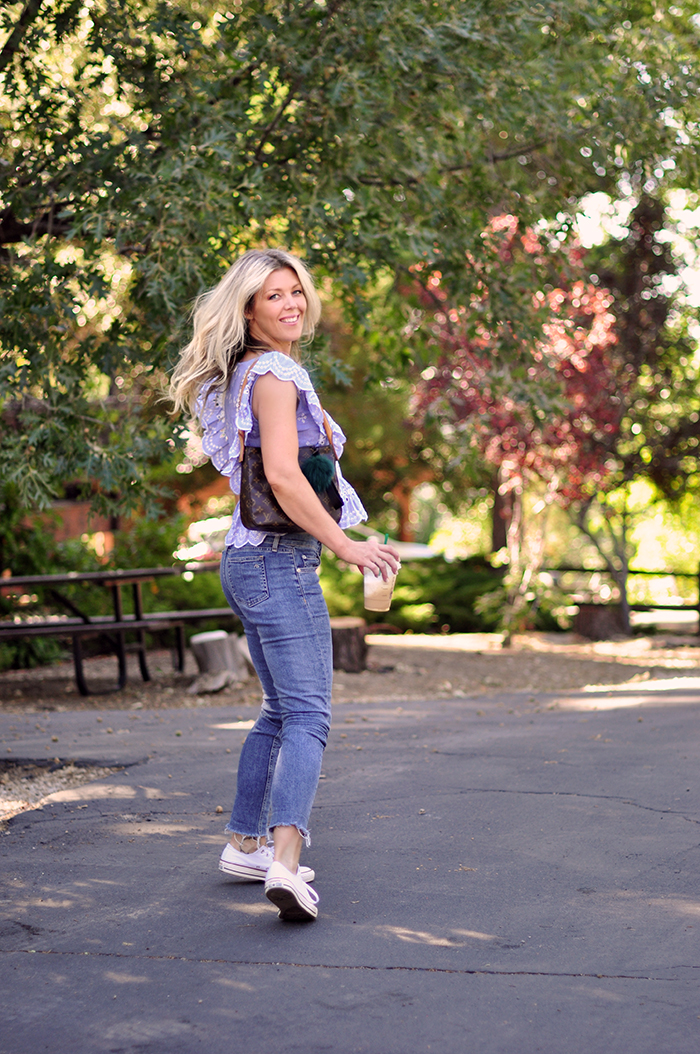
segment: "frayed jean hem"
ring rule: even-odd
[[[256,833],[247,833],[228,824],[224,829],[224,833],[229,834],[238,834],[242,839],[249,838],[259,841],[263,837],[267,837],[270,841],[274,841],[274,827],[295,827],[302,838],[307,848],[311,845],[311,839],[309,829],[292,822],[278,822],[268,830],[267,835],[259,835]]]

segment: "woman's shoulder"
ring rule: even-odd
[[[312,390],[312,385],[307,370],[288,355],[278,351],[271,350],[262,354],[248,367],[251,377],[260,376],[268,373],[272,373],[281,380],[293,382],[299,390]]]

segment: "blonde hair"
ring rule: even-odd
[[[227,387],[233,370],[245,352],[249,337],[247,313],[256,294],[261,290],[268,276],[275,271],[288,268],[296,273],[307,303],[302,332],[302,343],[310,342],[321,313],[321,304],[310,273],[298,258],[281,249],[248,250],[237,260],[217,285],[197,298],[192,314],[194,331],[192,339],[181,352],[180,359],[171,376],[170,395],[176,412],[186,411],[196,418],[198,414],[198,398],[204,387],[212,384],[221,390]],[[299,361],[298,343],[292,344],[292,357]]]

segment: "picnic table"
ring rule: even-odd
[[[127,652],[136,652],[142,680],[151,680],[146,657],[146,634],[171,629],[175,632],[175,668],[183,672],[185,659],[185,624],[212,619],[237,620],[229,607],[171,611],[143,612],[142,584],[155,579],[218,570],[218,562],[189,562],[181,566],[92,572],[69,572],[61,574],[12,576],[0,579],[0,595],[9,596],[35,589],[46,591],[63,610],[61,614],[23,616],[19,613],[0,621],[0,642],[11,639],[56,636],[71,637],[76,685],[81,695],[93,694],[85,680],[82,643],[85,638],[98,636],[104,639],[116,654],[118,666],[117,689],[124,689],[127,677]],[[97,584],[111,590],[112,614],[107,616],[92,616],[85,613],[77,602],[61,591],[61,586],[76,585],[88,586]],[[131,587],[134,613],[125,614],[122,590]],[[135,640],[128,643],[126,634],[135,636]]]

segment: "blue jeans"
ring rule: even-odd
[[[266,835],[277,826],[295,826],[309,842],[308,824],[330,726],[330,706],[332,683],[332,648],[329,616],[316,571],[320,562],[321,543],[308,534],[268,535],[260,546],[228,547],[221,558],[222,588],[231,607],[243,622],[252,660],[263,687],[263,703],[257,720],[245,741],[239,760],[236,797],[227,831],[258,838]]]

